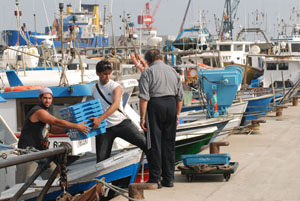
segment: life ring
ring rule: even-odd
[[[193,68],[194,67],[189,67],[187,70],[187,76],[188,78],[192,78],[197,76],[197,69]]]
[[[5,90],[3,91],[8,92],[13,92],[20,91],[35,90],[44,88],[46,87],[41,85],[37,85],[35,86],[21,86],[9,87],[5,88]]]

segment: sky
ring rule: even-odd
[[[269,37],[276,35],[278,22],[283,18],[285,22],[289,22],[293,7],[300,9],[300,0],[240,0],[237,11],[235,25],[236,34],[241,28],[248,27],[259,27],[263,29]],[[37,30],[44,33],[44,27],[53,22],[55,12],[58,12],[58,4],[62,2],[66,5],[70,3],[75,6],[75,0],[19,0],[20,9],[23,13],[21,23],[25,23],[28,30],[34,31],[34,21],[33,14],[37,15]],[[188,0],[161,0],[160,4],[154,17],[154,22],[153,26],[157,28],[158,35],[177,35],[180,28],[188,2]],[[211,33],[216,33],[215,19],[220,19],[222,15],[225,2],[225,0],[192,0],[184,27],[188,28],[199,23],[200,10],[204,18],[201,20]],[[137,16],[141,14],[145,7],[146,2],[150,2],[151,14],[158,0],[111,0],[112,4],[112,16],[115,35],[119,35],[123,33],[121,27],[123,27],[120,16],[124,14],[131,14],[131,20],[137,25]],[[14,15],[15,5],[15,0],[0,0],[0,30],[16,28],[16,20]],[[99,4],[103,16],[104,4],[107,8],[106,15],[109,11],[109,0],[82,0],[83,3]],[[111,25],[108,24],[106,32],[111,34]]]

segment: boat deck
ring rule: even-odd
[[[229,136],[226,141],[230,142],[230,146],[221,147],[221,153],[229,153],[231,157],[231,162],[238,162],[239,166],[228,182],[224,180],[223,175],[202,175],[193,179],[190,183],[184,174],[182,176],[180,171],[176,171],[174,187],[170,188],[163,187],[162,189],[144,191],[145,200],[150,201],[164,200],[165,201],[183,200],[196,201],[218,201],[216,200],[229,201],[235,200],[244,201],[251,201],[255,200],[266,201],[277,201],[281,200],[296,201],[300,200],[300,193],[299,189],[300,183],[300,133],[299,135],[300,125],[299,121],[300,115],[300,106],[292,106],[290,102],[287,109],[283,110],[283,117],[276,117],[274,112],[269,114],[265,117],[266,123],[260,125],[260,130],[250,135],[242,134],[237,134]],[[112,200],[116,201],[129,200],[119,196]],[[200,153],[208,153],[207,149]]]

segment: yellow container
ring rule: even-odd
[[[93,18],[93,23],[95,26],[95,31],[99,31],[99,27],[100,29],[99,24],[99,18],[100,20],[99,15],[99,5],[95,4],[94,7],[93,12],[95,16],[94,20]]]
[[[67,6],[67,14],[70,15],[72,11],[72,6],[73,5],[69,4]]]

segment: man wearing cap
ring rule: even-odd
[[[55,117],[48,112],[48,110],[52,103],[53,99],[53,94],[50,88],[44,88],[39,91],[39,103],[32,108],[28,113],[25,120],[21,133],[18,144],[18,148],[26,149],[28,147],[32,147],[38,150],[43,150],[48,149],[49,142],[47,138],[48,138],[48,132],[55,134],[61,134],[66,132],[64,128],[76,129],[86,134],[89,132],[89,127],[84,124],[85,122],[78,124],[72,123]],[[24,168],[23,164],[17,167],[17,174],[19,169],[22,173],[17,175],[19,176],[16,179],[16,183],[23,183],[35,170],[34,166],[37,167],[37,163],[31,162],[30,164],[26,163]]]

